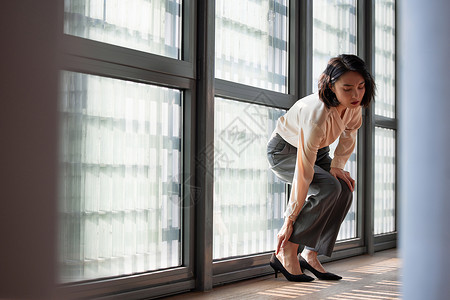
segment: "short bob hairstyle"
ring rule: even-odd
[[[336,97],[335,93],[330,89],[342,75],[347,72],[352,71],[360,73],[365,82],[365,93],[361,102],[361,106],[368,107],[370,102],[374,100],[376,86],[373,78],[367,69],[367,67],[364,61],[355,55],[343,54],[330,59],[325,70],[320,76],[318,85],[320,98],[325,104],[327,108],[339,106],[340,103]]]

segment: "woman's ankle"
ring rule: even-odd
[[[284,248],[282,248],[286,254],[291,255],[297,255],[298,251],[299,244],[297,244],[293,243],[289,241],[285,244]]]
[[[292,251],[286,251],[280,250],[278,254],[276,256],[286,270],[293,275],[298,275],[303,274],[301,270],[298,258],[296,255],[296,253],[292,253]]]
[[[318,258],[318,252],[312,250],[306,249],[304,249],[301,254],[302,257],[314,268],[320,272],[325,272],[325,270]]]
[[[316,251],[305,248],[304,248],[302,252],[301,251],[301,255],[304,259],[309,260],[316,260],[318,255],[318,252]]]

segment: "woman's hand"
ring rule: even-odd
[[[333,168],[333,166],[330,170],[330,174],[332,174],[335,178],[339,178],[346,182],[349,188],[352,192],[354,191],[355,181],[350,175],[350,173],[339,168]]]
[[[278,254],[279,250],[285,246],[289,239],[293,231],[293,222],[289,218],[285,218],[285,221],[282,227],[277,235],[278,240],[277,251],[276,249],[276,254]]]

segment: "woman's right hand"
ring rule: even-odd
[[[285,218],[285,221],[282,227],[277,235],[278,240],[277,251],[276,249],[276,254],[278,254],[280,249],[284,247],[289,240],[290,237],[293,231],[293,222],[289,218]]]

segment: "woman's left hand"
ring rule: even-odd
[[[339,178],[346,182],[349,188],[352,192],[354,191],[355,181],[350,175],[350,173],[339,168],[333,168],[333,166],[330,170],[330,174],[332,174],[335,178]]]
[[[288,241],[293,231],[293,223],[289,218],[285,218],[285,221],[282,227],[277,235],[278,242],[276,252],[277,255],[282,247],[283,248],[284,248]]]

